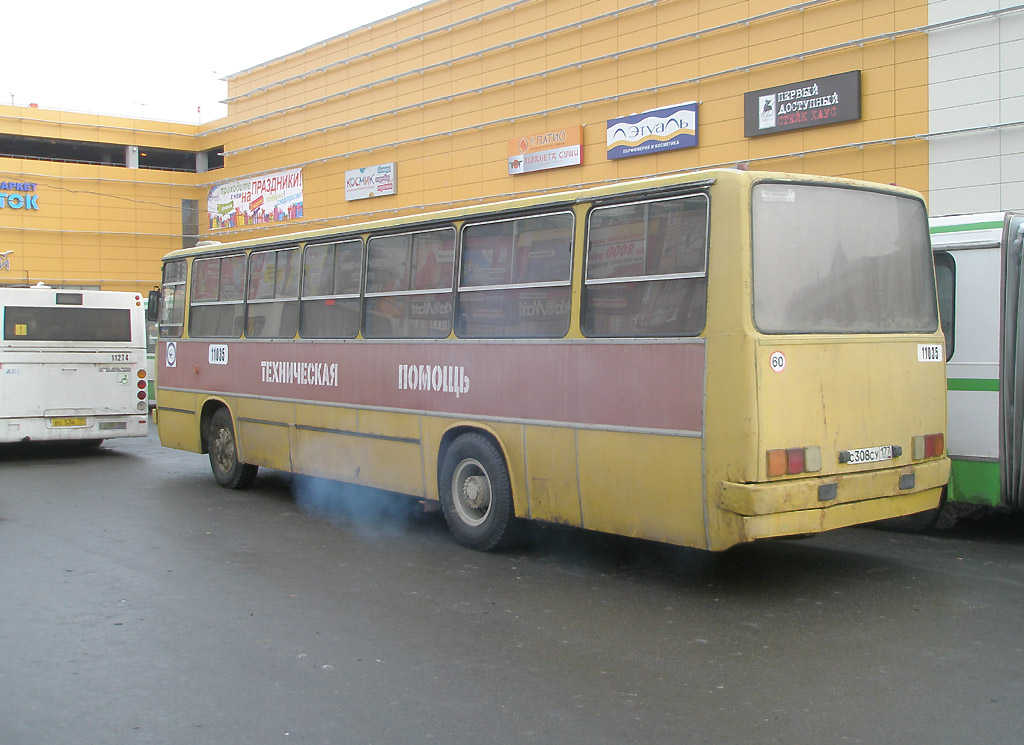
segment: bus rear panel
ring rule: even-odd
[[[98,441],[109,438],[146,436],[148,428],[148,405],[145,330],[141,295],[126,292],[74,291],[39,288],[0,288],[2,335],[0,342],[0,442],[55,441]]]
[[[771,536],[809,533],[936,508],[950,469],[944,446],[945,418],[943,343],[938,324],[924,204],[912,195],[884,193],[861,184],[773,182],[767,178],[751,186],[750,240],[737,240],[751,250],[752,297],[735,296],[733,303],[743,309],[730,321],[733,328],[752,322],[750,336],[724,357],[746,359],[751,375],[734,374],[719,383],[709,374],[708,407],[721,406],[720,414],[710,417],[707,466],[719,527],[709,529],[709,545]],[[738,265],[727,271],[740,275],[745,267]],[[713,421],[721,417],[726,421],[720,431]]]

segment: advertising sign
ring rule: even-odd
[[[588,277],[595,278],[626,277],[645,275],[646,257],[646,232],[643,224],[630,222],[592,231],[588,251]]]
[[[211,230],[238,227],[283,221],[303,217],[302,169],[290,169],[239,180],[212,187],[208,194],[208,206],[209,226]]]
[[[607,120],[607,159],[617,159],[693,147],[697,146],[697,101],[656,109],[615,119]]]
[[[359,200],[376,196],[391,195],[396,193],[396,175],[395,164],[394,162],[346,171],[345,178],[345,197],[347,201]]]
[[[744,97],[744,124],[745,136],[749,137],[860,119],[860,71],[852,71],[746,93]]]
[[[0,185],[0,209],[23,210],[28,211],[39,210],[38,199],[36,192],[37,184],[28,182],[2,181]]]
[[[508,171],[509,175],[526,173],[582,164],[582,125],[535,135],[509,140],[508,156]]]

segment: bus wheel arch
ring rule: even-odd
[[[450,430],[443,438],[439,452],[438,487],[442,511],[451,532],[458,542],[468,547],[485,551],[499,549],[509,545],[515,538],[517,524],[510,475],[505,454],[493,434],[476,428],[462,427]]]
[[[233,489],[244,489],[252,485],[259,468],[255,465],[244,463],[239,460],[232,414],[226,405],[212,401],[204,405],[201,418],[202,451],[208,453],[212,472],[218,483],[222,486]]]
[[[199,429],[200,447],[199,452],[205,454],[209,452],[209,436],[212,418],[218,410],[227,408],[226,403],[218,399],[208,399],[203,403],[200,415]]]

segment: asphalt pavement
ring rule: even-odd
[[[486,555],[455,545],[438,514],[420,514],[403,501],[262,471],[252,491],[235,493],[214,484],[205,456],[163,449],[154,432],[146,439],[107,441],[97,449],[5,448],[0,450],[0,738],[3,745],[437,743],[454,744],[811,743],[1015,743],[1024,741],[1024,537],[1019,522],[993,517],[936,533],[912,536],[859,527],[796,541],[769,541],[719,555],[559,528],[540,530],[517,550]]]

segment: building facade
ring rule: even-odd
[[[1024,4],[1005,0],[932,0],[929,4],[929,46],[928,73],[929,209],[934,216],[1024,208]]]
[[[228,77],[228,116],[201,127],[0,105],[0,284],[35,284],[144,290],[157,283],[162,254],[198,240],[236,240],[653,175],[722,166],[834,175],[902,185],[924,193],[934,214],[1024,207],[1024,5],[1003,0],[504,0],[434,0]]]

